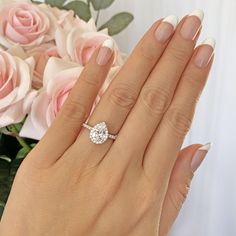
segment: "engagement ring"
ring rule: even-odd
[[[109,133],[107,126],[105,122],[102,122],[97,124],[93,127],[92,127],[86,123],[85,122],[82,126],[87,129],[90,130],[90,134],[89,136],[91,141],[95,144],[102,144],[107,141],[108,138],[115,140],[117,136],[118,135],[114,135],[110,134]]]

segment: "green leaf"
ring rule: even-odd
[[[16,159],[20,159],[25,158],[30,151],[28,150],[30,149],[27,149],[23,147],[24,148],[21,148],[18,152],[16,156]]]
[[[73,10],[75,13],[77,15],[82,19],[85,21],[89,21],[89,20],[91,17],[91,12],[89,7],[85,2],[79,1],[74,1],[72,2],[71,2],[64,6],[64,9],[69,10]]]
[[[9,134],[10,133],[7,128],[8,127],[4,127],[0,128],[0,133],[7,134]]]
[[[5,203],[4,202],[0,202],[0,219],[1,221],[1,217],[2,217],[5,205]]]
[[[113,0],[91,0],[92,6],[93,4],[94,9],[98,11],[98,10],[105,9],[112,5],[112,3],[115,1]]]
[[[42,4],[43,2],[31,0],[32,3],[37,4]]]
[[[122,12],[115,15],[107,22],[98,29],[101,30],[107,28],[110,36],[115,35],[119,33],[125,29],[133,20],[134,19],[133,15],[127,12]]]
[[[55,7],[62,8],[64,4],[66,1],[67,0],[45,0],[45,3],[51,5],[53,7]]]
[[[11,162],[10,177],[11,179],[9,180],[13,181],[14,178],[18,169],[20,166],[23,160],[24,159],[16,159]]]
[[[10,172],[11,163],[11,159],[5,156],[0,156],[0,180],[4,180],[5,179],[9,176]]]
[[[37,144],[38,143],[34,143],[30,144],[31,148],[33,149]]]
[[[0,162],[2,160],[6,161],[10,163],[11,162],[11,158],[8,157],[4,155],[0,156]]]
[[[14,124],[14,126],[18,133],[19,133],[24,123],[24,121],[16,124]]]
[[[10,186],[8,178],[4,178],[6,179],[2,179],[0,182],[0,201],[5,203],[7,201],[11,188],[11,184]]]

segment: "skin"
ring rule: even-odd
[[[193,58],[199,48],[195,48],[197,37],[193,40],[185,40],[180,35],[180,29],[186,17],[179,24],[170,42],[164,44],[155,42],[154,32],[161,21],[156,22],[144,36],[139,43],[104,95],[90,118],[89,124],[93,125],[101,121],[106,121],[111,134],[120,132],[116,141],[109,140],[102,145],[95,145],[88,139],[88,130],[81,128],[82,124],[86,121],[98,92],[111,66],[113,58],[104,66],[96,65],[97,50],[85,68],[78,81],[52,125],[44,137],[26,158],[19,169],[0,224],[0,235],[17,236],[25,236],[60,235],[67,236],[90,235],[103,236],[107,235],[118,236],[124,235],[133,236],[163,236],[167,235],[173,224],[186,197],[193,174],[190,167],[191,158],[201,145],[196,144],[179,151],[185,136],[190,127],[197,101],[206,82],[212,61],[204,68],[197,68],[193,62]]]

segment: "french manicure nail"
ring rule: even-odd
[[[212,38],[207,38],[201,45],[198,50],[195,56],[195,57],[194,61],[196,66],[200,68],[205,68],[209,63],[212,57],[214,52],[215,44],[216,44],[214,39]]]
[[[109,39],[108,39],[104,41],[99,51],[97,56],[97,60],[96,60],[98,65],[102,66],[107,64],[111,57],[113,53],[114,48],[114,44],[113,40]]]
[[[172,14],[164,19],[163,20],[158,27],[155,32],[155,36],[158,42],[162,43],[166,43],[173,33],[178,23],[178,18]]]
[[[187,18],[183,24],[182,29],[181,27],[180,33],[184,39],[190,40],[194,40],[198,33],[201,27],[202,21],[204,17],[204,14],[202,10],[196,10],[189,14]]]
[[[191,168],[194,173],[199,167],[205,158],[208,152],[212,146],[212,143],[206,143],[208,144],[204,145],[197,150],[194,155],[191,162]]]

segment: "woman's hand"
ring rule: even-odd
[[[195,45],[201,28],[202,11],[195,11],[192,15],[186,16],[174,30],[177,21],[175,17],[168,17],[164,20],[156,22],[141,40],[102,98],[87,122],[92,126],[102,121],[106,122],[110,133],[119,135],[114,142],[110,139],[100,146],[91,142],[88,130],[81,127],[89,115],[96,97],[113,61],[112,43],[107,41],[97,50],[83,72],[48,132],[22,163],[19,169],[1,221],[0,236],[26,236],[59,235],[63,236],[94,235],[99,236],[112,235],[149,236],[166,235],[179,211],[183,198],[178,197],[178,193],[185,195],[180,186],[186,187],[191,179],[193,172],[198,166],[206,153],[206,148],[198,150],[201,145],[195,145],[179,153],[184,138],[190,127],[197,101],[206,82],[213,59],[213,41],[209,40],[195,49]]]

